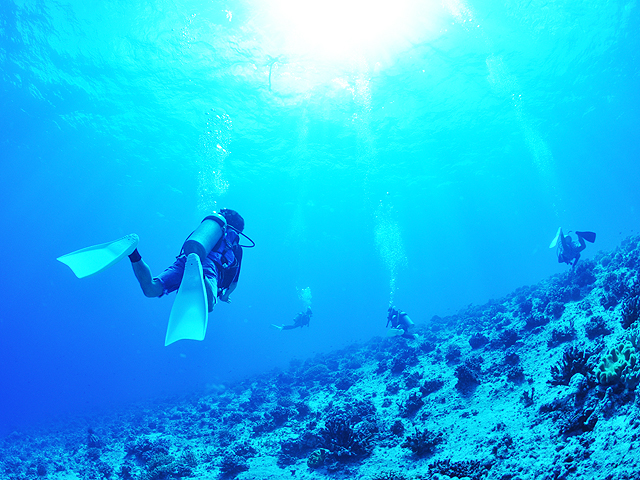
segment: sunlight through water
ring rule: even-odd
[[[402,0],[391,2],[384,0],[274,0],[263,6],[269,18],[267,23],[276,35],[281,35],[289,54],[294,55],[312,56],[336,62],[349,61],[362,56],[369,60],[388,56],[406,49],[417,43],[432,40],[441,34],[444,26],[445,11],[441,3],[436,1]]]

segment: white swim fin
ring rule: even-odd
[[[387,336],[392,337],[396,336],[400,336],[404,334],[406,332],[402,329],[398,329],[392,328],[387,331]]]
[[[165,347],[179,340],[188,339],[202,341],[205,337],[208,321],[208,307],[206,290],[204,282],[202,265],[197,254],[191,253],[187,258],[182,280],[170,314],[165,341]]]
[[[130,234],[117,240],[81,249],[57,258],[57,260],[69,266],[74,273],[78,278],[82,278],[93,275],[100,272],[113,265],[126,256],[132,253],[137,247],[140,238],[135,234]]]
[[[553,248],[556,247],[557,243],[560,238],[560,237],[562,234],[562,230],[561,226],[558,230],[556,235],[549,246],[549,248]]]

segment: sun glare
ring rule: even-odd
[[[433,37],[437,32],[437,18],[440,14],[441,2],[431,0],[265,0],[269,2],[265,7],[271,16],[271,28],[278,28],[278,34],[286,40],[288,49],[295,53],[304,54],[321,55],[336,59],[361,55],[368,57],[382,51],[396,50],[418,41],[422,41],[425,36]]]

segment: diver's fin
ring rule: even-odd
[[[281,331],[283,330],[282,326],[274,325],[276,324],[271,324],[272,327]]]
[[[575,231],[576,235],[591,243],[594,243],[596,238],[596,233],[594,232],[581,232]]]
[[[387,331],[387,336],[392,337],[396,336],[400,336],[404,334],[406,332],[402,329],[396,329],[392,328]]]
[[[165,347],[176,341],[186,339],[204,341],[208,320],[207,296],[204,283],[202,266],[197,253],[190,253],[187,258],[181,283],[170,314],[165,341]]]
[[[562,234],[562,229],[560,226],[559,228],[556,235],[549,246],[549,248],[555,248],[559,239]]]
[[[57,258],[57,260],[69,266],[78,278],[82,278],[93,275],[113,265],[126,256],[132,253],[136,248],[140,239],[136,234],[130,234],[117,240],[81,249]]]

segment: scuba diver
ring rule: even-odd
[[[218,299],[230,304],[230,296],[237,286],[242,259],[243,247],[252,247],[256,244],[244,234],[244,220],[235,210],[223,209],[218,213],[207,216],[185,241],[174,263],[156,277],[152,276],[150,268],[143,260],[137,249],[139,240],[136,234],[128,235],[115,241],[82,249],[58,258],[63,263],[67,264],[79,278],[95,274],[111,266],[126,256],[130,259],[134,273],[146,297],[161,297],[174,291],[178,291],[170,316],[165,341],[165,346],[182,339],[204,340],[208,321],[208,313],[212,311]],[[252,245],[240,245],[239,238],[240,234],[249,240]]]
[[[313,313],[309,307],[307,307],[306,311],[298,313],[294,319],[292,325],[286,325],[278,326],[273,324],[271,325],[280,330],[289,330],[297,328],[306,326],[310,326],[310,320]]]
[[[557,247],[556,251],[559,264],[560,263],[566,263],[574,268],[580,258],[580,254],[586,247],[585,240],[591,243],[595,243],[596,235],[594,232],[582,232],[576,231],[575,233],[578,239],[578,243],[574,242],[570,234],[564,235],[560,226],[555,237],[551,243],[549,248]]]
[[[391,325],[390,336],[401,336],[408,339],[414,339],[418,337],[414,334],[410,334],[409,330],[414,324],[406,312],[400,310],[394,306],[389,306],[386,327]]]

